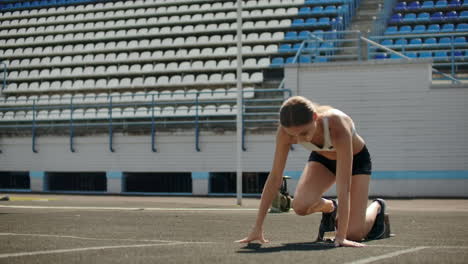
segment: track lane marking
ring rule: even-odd
[[[148,207],[150,208],[128,207],[101,207],[79,206],[32,206],[10,205],[0,205],[0,208],[4,208],[27,209],[54,209],[77,210],[109,210],[132,211],[142,211],[140,210],[149,211],[257,211],[257,208],[154,208]]]
[[[401,255],[418,251],[423,249],[432,248],[432,247],[431,247],[422,246],[418,247],[402,250],[397,251],[382,255],[366,258],[359,260],[346,263],[347,264],[364,264],[374,262],[380,260],[397,256]]]

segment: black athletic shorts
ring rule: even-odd
[[[371,175],[372,170],[372,166],[371,157],[369,152],[366,146],[364,145],[363,149],[358,153],[353,156],[352,175],[356,175],[361,174]],[[331,160],[327,158],[315,151],[310,154],[308,161],[314,161],[318,162],[322,164],[327,168],[334,174],[336,175],[336,160]]]

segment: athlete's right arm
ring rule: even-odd
[[[276,137],[276,144],[274,158],[271,172],[270,173],[265,184],[262,194],[259,208],[255,225],[248,237],[236,242],[247,243],[258,240],[263,243],[269,242],[263,238],[263,223],[273,200],[276,196],[281,186],[285,165],[292,141],[291,137],[279,126]]]

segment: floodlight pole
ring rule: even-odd
[[[242,115],[243,111],[242,100],[242,40],[242,0],[237,0],[237,117],[236,134],[237,138],[236,143],[236,153],[237,169],[236,180],[237,186],[236,190],[237,194],[237,205],[242,206],[242,142]]]

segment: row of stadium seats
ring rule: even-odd
[[[214,60],[209,60],[205,62],[200,60],[195,62],[185,61],[180,63],[174,62],[166,63],[149,64],[139,65],[141,64],[125,65],[121,65],[99,66],[95,67],[91,66],[83,67],[72,67],[45,69],[14,71],[10,71],[8,74],[8,80],[13,81],[17,79],[34,79],[55,78],[65,76],[68,78],[80,78],[94,76],[106,77],[113,75],[139,75],[152,74],[156,73],[161,74],[177,72],[199,72],[216,70],[223,71],[235,70],[237,67],[237,60],[222,60],[218,61]],[[245,60],[243,64],[243,69],[255,69],[268,67],[270,63],[270,58],[263,58],[258,60],[251,58]]]
[[[167,48],[176,46],[180,47],[187,46],[191,47],[199,45],[204,47],[207,44],[217,45],[218,44],[235,44],[234,35],[229,34],[225,35],[199,36],[198,37],[192,36],[184,38],[183,37],[173,38],[166,38],[162,39],[158,38],[137,40],[100,42],[96,43],[89,43],[85,44],[81,41],[77,42],[73,35],[73,40],[78,43],[65,45],[61,44],[64,36],[59,34],[54,36],[46,37],[45,41],[43,37],[30,38],[8,39],[0,39],[0,55],[9,56],[24,54],[38,54],[61,53],[85,51],[87,52],[95,50],[100,51],[112,51],[122,49],[126,51],[129,49],[142,49],[149,50],[159,48]],[[280,42],[286,36],[283,32],[250,33],[243,35],[244,42],[248,43],[261,41],[262,42]],[[24,46],[34,44],[34,48],[30,47],[21,48],[21,50],[15,49],[15,46]],[[310,31],[305,31],[301,34],[309,35]],[[12,48],[2,49],[2,45],[4,45]],[[43,43],[44,47],[38,46],[39,43]],[[245,47],[247,53],[250,46]],[[55,46],[53,42],[61,43]],[[192,50],[200,50],[197,47]],[[76,37],[85,38],[81,35]],[[287,38],[290,39],[290,33]],[[318,32],[313,33],[318,35]]]
[[[281,57],[276,57],[272,59],[272,62],[271,67],[281,67],[285,65],[283,64],[302,63],[310,63],[314,62],[317,63],[326,62],[328,61],[328,57],[313,56],[307,55],[300,55],[297,59],[297,61],[293,61],[295,57],[289,57],[285,58]]]
[[[132,107],[120,108],[112,108],[112,119],[141,117],[142,118],[148,118],[152,116],[154,110],[154,117],[194,117],[197,113],[197,107],[198,109],[198,115],[205,116],[232,115],[237,114],[237,107],[226,104],[221,105],[191,106],[180,106],[176,107],[172,106],[148,108],[149,107],[140,107],[136,108]],[[73,120],[86,119],[107,119],[110,117],[109,108],[92,108],[82,109],[81,108],[73,110]],[[70,120],[71,116],[71,109],[65,109],[63,110],[38,110],[35,117],[36,120]],[[4,122],[13,121],[24,121],[33,120],[33,111],[10,111],[6,112],[0,112],[0,120]]]
[[[342,5],[337,5],[339,6],[331,5],[323,6],[319,5],[321,6],[307,7],[301,7],[298,12],[299,15],[315,15],[332,14],[336,14],[340,12],[343,7]]]
[[[404,15],[400,13],[393,14],[390,21],[392,23],[401,23],[422,22],[446,21],[463,20],[468,20],[468,11],[462,11],[459,13],[456,11],[449,11],[445,13],[438,11],[431,14],[427,12],[423,12],[418,14],[414,13],[408,13]]]
[[[305,19],[294,19],[291,26],[294,27],[315,27],[328,26],[334,22],[337,21],[332,18],[326,17],[322,17],[320,18],[310,18],[303,20]]]
[[[82,55],[66,56],[61,56],[39,57],[29,59],[15,59],[12,55],[10,61],[5,61],[10,71],[17,67],[43,66],[46,65],[53,67],[64,65],[78,65],[85,64],[89,65],[93,63],[97,64],[113,62],[121,64],[128,63],[143,63],[156,60],[175,60],[179,63],[183,60],[198,59],[200,60],[204,58],[215,57],[223,58],[224,57],[234,57],[237,53],[237,47],[231,47],[227,49],[223,47],[218,48],[188,49],[172,50],[151,52],[147,51],[140,52],[102,53]],[[248,55],[252,55],[275,54],[278,50],[278,46],[273,44],[268,46],[258,45],[252,47],[246,46],[242,49],[245,61]],[[231,61],[228,61],[227,64],[234,65]],[[44,53],[52,55],[51,52],[44,52]],[[36,54],[42,54],[33,52],[31,55]]]
[[[453,43],[451,37],[442,37],[438,38],[434,37],[420,38],[413,38],[409,39],[403,38],[399,38],[394,40],[392,39],[388,39],[382,40],[380,44],[387,46],[398,46],[415,45],[423,47],[425,46],[436,47],[448,47],[446,46],[462,47],[467,46],[467,42],[466,37],[462,36],[458,36],[453,38]]]
[[[186,100],[195,101],[198,92],[198,100],[215,100],[232,99],[237,98],[237,88],[231,88],[227,89],[223,88],[212,89],[206,88],[201,90],[194,89],[190,89],[186,91],[182,90],[177,90],[173,91],[169,90],[145,92],[123,92],[101,93],[97,94],[93,93],[88,93],[84,94],[78,93],[73,95],[71,94],[55,94],[50,96],[46,94],[25,96],[26,95],[16,96],[0,97],[0,106],[23,105],[31,105],[35,104],[40,105],[52,105],[69,104],[73,101],[73,104],[86,104],[109,103],[112,96],[112,103],[152,102],[153,97],[155,101],[182,101]],[[243,90],[243,98],[254,98],[254,87],[245,87]]]
[[[334,42],[326,42],[318,43],[312,42],[308,42],[303,46],[303,51],[307,52],[320,51],[324,51],[332,49],[335,47],[333,43]],[[296,53],[299,49],[302,44],[303,43],[297,43],[295,44],[284,44],[280,45],[279,52],[282,53]]]
[[[448,24],[442,24],[442,28],[440,24],[432,24],[427,26],[425,25],[416,25],[413,27],[409,25],[399,26],[401,27],[395,26],[389,26],[384,33],[385,35],[398,34],[417,34],[434,33],[457,32],[463,32],[468,31],[468,23],[461,23],[456,25],[450,23]]]
[[[148,17],[141,17],[142,13],[134,15],[128,14],[123,15],[115,14],[115,11],[108,11],[104,13],[93,13],[79,14],[61,15],[45,17],[38,17],[9,20],[7,23],[2,23],[2,27],[12,26],[27,25],[30,27],[44,26],[45,27],[57,24],[65,26],[65,30],[80,29],[88,29],[105,27],[109,28],[126,26],[131,25],[139,26],[148,25],[165,25],[169,24],[173,25],[190,23],[193,24],[216,20],[235,20],[237,17],[237,13],[233,11],[228,13],[222,12],[176,16]],[[297,14],[297,8],[291,8],[289,9],[279,8],[277,9],[254,10],[242,12],[244,20],[252,18],[276,17],[280,18],[294,16]],[[105,20],[96,24],[91,23],[97,19]],[[150,16],[155,14],[149,13],[142,15]],[[76,27],[70,27],[68,26],[76,24]]]
[[[190,74],[183,76],[178,75],[170,76],[149,77],[143,78],[142,77],[117,79],[117,78],[93,80],[95,79],[82,80],[49,81],[43,81],[39,84],[38,82],[33,82],[29,83],[25,82],[16,83],[14,82],[7,84],[6,88],[4,88],[4,92],[39,91],[55,91],[80,90],[85,89],[134,88],[134,87],[141,88],[160,86],[193,86],[208,85],[231,84],[236,84],[235,73],[227,73],[223,75],[219,73],[215,73],[213,74],[200,74],[196,75]],[[259,83],[263,82],[263,74],[260,72],[249,73],[243,72],[242,77],[242,81],[246,83]]]
[[[89,28],[90,32],[74,32],[77,30],[65,31],[63,25],[54,26],[50,26],[50,33],[55,32],[63,37],[60,41],[74,40],[71,36],[75,35],[74,39],[86,39],[87,37],[98,38],[105,38],[153,35],[161,36],[159,35],[176,35],[208,33],[222,31],[234,31],[237,29],[237,25],[234,21],[233,23],[223,23],[219,24],[215,23],[179,26],[170,26],[146,28],[129,28],[126,26],[127,29],[113,30],[113,28]],[[291,19],[282,19],[284,20],[252,21],[243,22],[243,30],[252,29],[267,29],[288,28],[291,24]],[[24,38],[32,35],[36,36],[35,28],[31,28],[31,32],[27,32],[27,28],[11,29],[4,29],[0,31],[0,35],[9,35],[9,37],[20,37]],[[325,20],[330,24],[332,21],[328,16]],[[50,36],[48,37],[54,39],[55,34]],[[47,34],[44,30],[41,34]],[[93,32],[98,29],[100,31]]]
[[[417,11],[421,9],[426,9],[453,8],[462,7],[468,6],[468,2],[467,0],[463,1],[459,0],[450,0],[450,2],[449,2],[445,0],[441,0],[437,1],[422,1],[422,3],[418,1],[413,1],[408,4],[406,1],[398,2],[394,9],[396,11],[407,11],[405,10]]]
[[[76,5],[80,3],[74,3],[75,5],[57,7],[42,8],[52,11],[50,12],[65,12],[88,11],[112,8],[113,9],[124,8],[122,9],[138,7],[154,7],[156,12],[161,14],[168,13],[183,13],[195,10],[203,12],[216,9],[236,9],[236,3],[232,1],[222,1],[211,3],[191,4],[187,4],[187,1],[170,1],[166,2],[158,0],[138,0],[136,1],[110,1],[103,3],[92,3],[84,5]],[[273,5],[300,5],[307,4],[311,5],[316,4],[321,4],[324,2],[315,0],[311,1],[297,0],[250,0],[248,1],[244,1],[243,6],[245,8],[258,7],[258,6],[267,7]],[[30,14],[34,14],[38,13],[36,9],[22,11]],[[24,7],[17,7],[14,9],[19,9]],[[12,11],[13,14],[19,11]],[[42,6],[38,6],[35,8],[39,8]],[[56,5],[62,5],[57,3]]]
[[[452,55],[451,51],[445,50],[441,51],[430,51],[410,52],[406,52],[403,54],[411,58],[433,58],[435,62],[436,61],[441,60],[447,60],[451,59]],[[460,51],[462,50],[458,50],[453,52],[454,59],[457,60],[461,60],[468,61],[468,50]],[[401,59],[401,57],[395,54],[380,53],[375,55],[376,60],[377,59]]]

